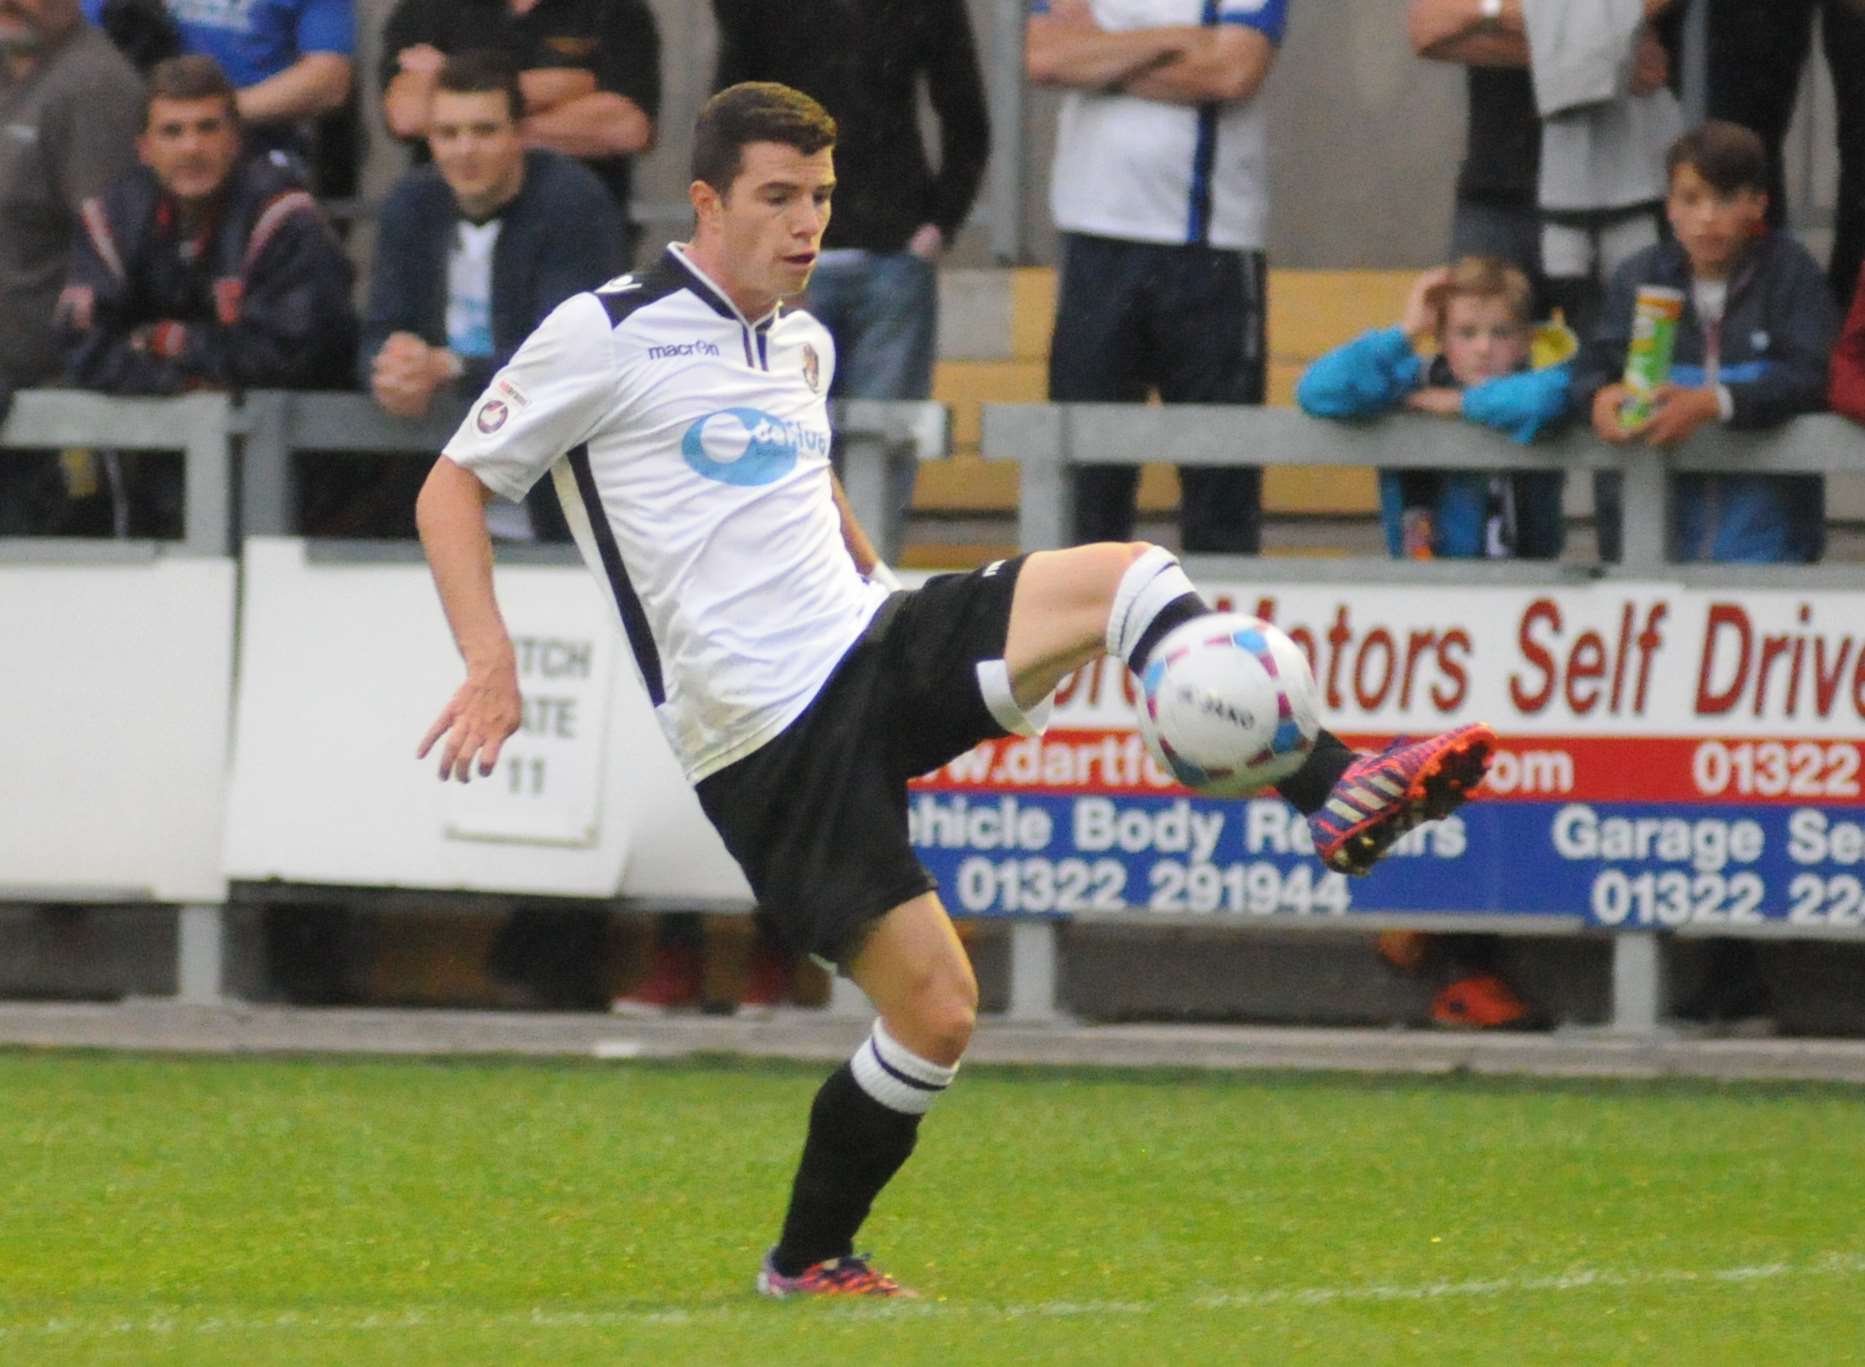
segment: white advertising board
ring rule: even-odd
[[[593,897],[627,895],[749,900],[741,877],[709,827],[656,725],[609,606],[591,576],[579,567],[504,565],[497,570],[497,593],[519,660],[526,715],[492,775],[464,785],[437,780],[437,759],[415,760],[416,745],[464,675],[426,568],[421,563],[314,561],[296,538],[254,538],[247,541],[235,741],[225,863],[230,878]]]
[[[170,902],[218,902],[225,894],[219,859],[231,691],[234,567],[229,560],[159,557],[145,564],[8,564],[0,568],[0,713],[9,719],[6,763],[0,765],[0,892],[40,889],[48,896],[120,893]]]

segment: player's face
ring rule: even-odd
[[[1722,279],[1735,265],[1765,218],[1767,194],[1745,187],[1726,193],[1717,190],[1691,165],[1682,165],[1673,173],[1667,198],[1667,215],[1674,232],[1688,255],[1695,275]]]
[[[740,171],[726,194],[717,200],[716,215],[725,287],[747,317],[759,317],[781,298],[802,293],[812,273],[831,211],[830,202],[835,182],[831,148],[807,154],[780,143],[754,142],[742,148]]]
[[[139,154],[166,191],[184,202],[204,201],[216,195],[229,177],[240,152],[240,133],[227,100],[217,96],[194,99],[155,98],[151,102],[145,130],[138,139]]]
[[[1450,297],[1446,305],[1441,338],[1442,351],[1453,377],[1460,385],[1467,386],[1514,372],[1524,362],[1529,346],[1528,328],[1513,315],[1504,296],[1459,296]]]
[[[523,148],[504,92],[435,92],[430,112],[428,142],[435,164],[468,217],[481,217],[502,206],[517,194],[523,179]]]

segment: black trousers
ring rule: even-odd
[[[1833,246],[1828,276],[1842,307],[1850,301],[1865,257],[1865,0],[1708,0],[1708,104],[1711,117],[1733,121],[1758,132],[1770,154],[1769,222],[1781,227],[1786,208],[1781,148],[1790,123],[1811,42],[1813,18],[1818,12],[1825,52],[1835,91],[1839,178]]]
[[[1262,404],[1266,367],[1266,262],[1262,252],[1124,241],[1064,233],[1048,392],[1053,402],[1142,402],[1153,389],[1165,403]],[[1256,468],[1180,467],[1182,547],[1189,552],[1253,554],[1259,550],[1261,471]],[[1138,465],[1080,467],[1075,473],[1077,543],[1133,538]]]

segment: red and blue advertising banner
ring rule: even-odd
[[[1331,874],[1314,857],[1304,818],[1274,795],[1249,801],[1203,798],[1178,787],[1146,751],[1133,724],[1133,679],[1118,662],[1103,659],[1064,682],[1046,735],[990,742],[915,782],[908,801],[913,841],[955,915],[1069,915],[1142,910],[1174,915],[1344,917],[1359,913],[1559,917],[1606,928],[1740,930],[1772,923],[1827,934],[1865,928],[1865,594],[1715,591],[1630,583],[1567,588],[1214,587],[1213,602],[1275,621],[1305,650],[1315,670],[1325,725],[1361,748],[1484,719],[1501,738],[1482,796],[1451,817],[1408,834],[1366,879]]]

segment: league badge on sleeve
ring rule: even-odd
[[[805,382],[812,392],[819,392],[820,382],[820,362],[818,354],[812,345],[805,343],[802,347],[802,371]]]
[[[490,398],[482,402],[475,417],[475,426],[481,434],[490,435],[499,430],[507,420],[510,410],[504,402],[495,398]]]

